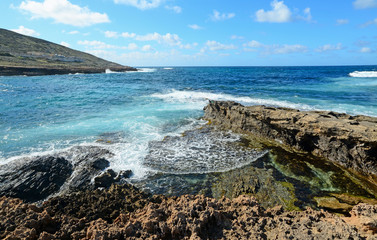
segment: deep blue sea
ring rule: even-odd
[[[109,149],[116,154],[110,159],[113,170],[130,169],[135,173],[134,178],[141,178],[149,171],[154,171],[142,163],[150,150],[150,142],[163,140],[165,136],[180,136],[184,131],[196,128],[206,123],[199,118],[203,115],[203,108],[210,100],[230,100],[239,102],[245,105],[266,105],[288,107],[304,110],[329,110],[354,114],[377,116],[377,66],[343,66],[341,67],[192,67],[144,68],[139,72],[96,74],[81,74],[29,77],[22,76],[0,77],[0,164],[21,156],[55,152],[77,145],[99,145]],[[187,147],[178,144],[173,147],[177,153],[186,154]],[[197,155],[195,161],[202,161]]]

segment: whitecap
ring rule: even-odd
[[[208,102],[208,100],[223,101],[234,101],[248,106],[253,105],[266,105],[271,106],[292,108],[304,110],[313,110],[315,109],[311,106],[304,104],[293,103],[288,101],[284,101],[269,99],[255,98],[243,96],[236,96],[228,94],[216,93],[196,91],[179,91],[174,89],[167,93],[156,93],[151,95],[151,97],[159,98],[165,101],[170,102],[192,103],[196,103],[198,108],[204,107]]]
[[[139,68],[137,69],[138,71],[131,72],[129,73],[140,72],[154,72],[158,69],[154,68]]]
[[[355,71],[351,73],[349,73],[349,76],[354,77],[360,77],[358,78],[365,77],[365,78],[372,77],[377,77],[377,71]]]
[[[166,67],[162,69],[166,70],[172,70],[174,68]]]

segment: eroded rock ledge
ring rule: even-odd
[[[305,151],[317,156],[324,157],[345,167],[362,173],[366,175],[372,174],[377,177],[377,118],[365,116],[354,116],[328,111],[301,111],[293,109],[261,106],[254,106],[246,107],[238,103],[225,101],[212,101],[204,108],[205,112],[204,118],[225,129],[230,129],[237,132],[248,133],[260,137],[279,142],[292,147],[298,150]]]
[[[39,207],[32,204],[27,204],[16,198],[0,197],[0,239],[154,239],[375,239],[377,210],[376,206],[360,204],[353,208],[349,217],[342,217],[323,211],[317,211],[309,208],[304,211],[285,212],[281,207],[263,209],[252,196],[240,196],[232,200],[225,198],[218,200],[201,196],[186,195],[179,197],[148,196],[129,185],[118,186],[113,184],[108,190],[99,190],[82,192],[69,196],[52,198]]]

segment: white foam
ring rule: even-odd
[[[107,74],[115,73],[119,73],[120,72],[113,71],[109,69],[106,69],[105,72]]]
[[[172,70],[174,68],[167,67],[162,69],[166,70]]]
[[[349,76],[354,77],[365,78],[372,77],[376,78],[377,76],[377,71],[355,71],[351,73],[349,73]]]
[[[287,101],[281,101],[269,99],[254,98],[242,96],[234,96],[229,94],[213,93],[209,92],[185,91],[172,90],[167,93],[159,93],[153,94],[150,96],[157,98],[163,99],[165,101],[171,102],[194,103],[198,103],[198,107],[201,108],[205,106],[208,102],[208,100],[223,101],[233,101],[238,102],[244,105],[267,105],[271,106],[292,108],[304,110],[314,110],[314,108],[308,105],[304,104],[300,104],[294,103]]]
[[[140,68],[136,69],[139,71],[130,72],[130,73],[139,72],[145,72],[143,73],[148,72],[154,72],[158,69],[154,68]]]

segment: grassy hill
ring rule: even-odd
[[[40,39],[23,35],[4,29],[0,29],[0,75],[43,75],[56,74],[79,73],[99,73],[103,72],[107,69],[114,71],[134,71],[137,69],[134,68],[113,63],[83,52],[74,50],[57,44]]]

